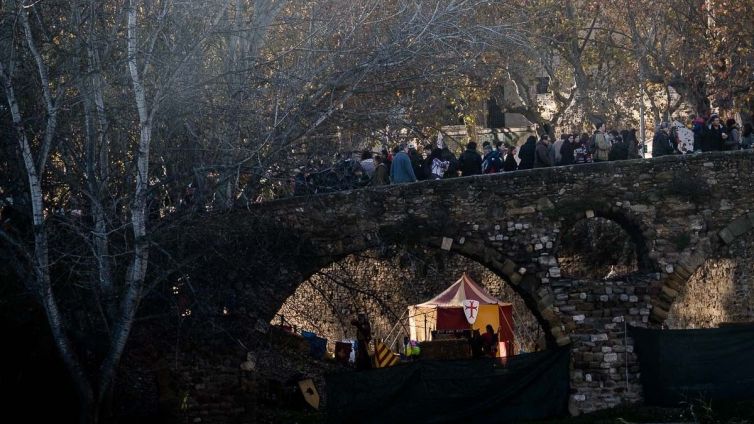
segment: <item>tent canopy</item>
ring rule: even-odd
[[[476,329],[483,333],[488,324],[500,332],[500,341],[514,341],[512,304],[502,302],[490,294],[464,273],[461,277],[447,289],[429,301],[420,304],[409,306],[409,319],[410,339],[421,341],[430,340],[430,334],[435,330],[449,330]],[[474,300],[479,302],[478,316],[473,325],[468,323],[465,316],[463,304],[464,300]]]
[[[441,293],[432,299],[421,304],[413,305],[417,308],[450,307],[463,307],[463,300],[476,300],[482,305],[494,305],[507,306],[511,303],[503,303],[489,293],[475,282],[465,273],[457,281]]]

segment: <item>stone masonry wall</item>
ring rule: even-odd
[[[225,216],[239,240],[253,240],[258,229],[246,223],[261,215],[275,223],[281,236],[295,237],[303,246],[294,260],[277,267],[274,262],[218,282],[216,276],[191,275],[194,284],[221,285],[234,290],[234,298],[246,305],[248,326],[269,322],[291,294],[313,274],[346,256],[389,246],[419,246],[450,251],[475,261],[510,283],[542,326],[550,345],[572,345],[574,356],[572,383],[575,390],[572,400],[575,412],[591,411],[641,399],[632,342],[621,331],[622,320],[659,329],[670,317],[676,301],[695,298],[689,290],[705,291],[700,281],[715,265],[704,266],[706,260],[731,259],[738,261],[735,267],[718,275],[737,275],[729,292],[736,294],[732,304],[720,301],[728,315],[701,319],[709,322],[750,317],[750,285],[738,284],[750,281],[751,245],[745,241],[754,228],[754,180],[740,177],[754,172],[754,152],[724,152],[707,154],[571,166],[382,187],[310,197],[285,199],[258,205],[247,211],[235,211]],[[563,236],[577,221],[597,217],[614,221],[629,234],[636,245],[638,272],[613,282],[564,279],[557,259]],[[211,244],[222,251],[225,233],[198,228],[180,236],[193,237],[202,245]],[[232,248],[235,262],[243,263],[261,255],[251,244]],[[209,267],[213,260],[210,254],[205,258]],[[691,278],[698,272],[699,285]],[[628,370],[628,389],[623,380]],[[731,257],[718,256],[729,250]]]
[[[640,370],[634,350],[633,340],[625,333],[628,326],[648,327],[651,307],[650,298],[659,291],[659,274],[642,276],[634,274],[617,279],[604,281],[590,280],[570,280],[562,279],[552,284],[557,312],[567,316],[565,325],[571,334],[573,367],[571,377],[573,411],[590,412],[611,407],[624,402],[630,403],[641,400]]]
[[[705,261],[691,277],[672,306],[666,325],[674,329],[713,328],[722,323],[754,322],[754,234],[749,233],[735,240],[735,241]]]

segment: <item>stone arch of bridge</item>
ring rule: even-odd
[[[545,335],[547,346],[551,347],[568,345],[571,341],[559,314],[557,314],[554,305],[554,297],[550,289],[542,285],[541,279],[535,274],[527,271],[527,264],[515,262],[495,248],[479,240],[474,239],[459,243],[453,243],[449,249],[443,249],[443,236],[426,235],[409,243],[396,240],[390,241],[382,240],[378,242],[376,237],[370,237],[371,241],[367,243],[354,243],[336,253],[331,250],[329,254],[320,256],[319,260],[310,262],[310,266],[293,276],[295,281],[290,281],[288,298],[305,281],[322,269],[351,255],[380,248],[382,242],[402,246],[413,245],[435,251],[446,251],[457,254],[482,265],[499,277],[517,294],[521,297],[529,310],[537,320]],[[284,298],[278,307],[284,303]]]
[[[688,248],[688,254],[682,256],[680,260],[674,265],[671,272],[667,273],[661,284],[659,295],[653,301],[653,307],[651,316],[653,323],[662,324],[668,319],[670,309],[690,279],[712,254],[754,230],[754,211],[736,217],[721,229],[713,233],[711,237],[701,239],[695,246]]]
[[[656,261],[650,255],[650,250],[654,242],[655,233],[654,229],[639,216],[617,206],[599,205],[592,205],[590,208],[581,210],[579,212],[566,217],[561,222],[561,229],[569,229],[582,220],[594,218],[602,218],[617,224],[620,228],[626,232],[634,246],[637,258],[638,272],[643,273],[655,272],[658,268]],[[558,244],[558,248],[562,245],[562,241]],[[560,232],[562,238],[563,231]],[[556,248],[556,257],[558,253]]]

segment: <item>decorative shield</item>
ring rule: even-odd
[[[316,388],[313,383],[312,379],[305,379],[298,382],[299,389],[300,389],[306,402],[315,409],[318,410],[319,408],[320,398]]]
[[[474,324],[477,318],[479,310],[479,302],[475,300],[468,299],[463,301],[463,307],[465,316],[469,324]]]

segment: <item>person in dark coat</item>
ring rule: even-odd
[[[716,151],[722,150],[724,141],[727,137],[725,130],[721,123],[718,115],[712,115],[710,118],[710,123],[704,130],[701,139],[701,149],[703,152]]]
[[[552,160],[550,154],[551,146],[549,142],[549,136],[545,134],[536,145],[535,150],[535,157],[534,166],[535,168],[548,167],[553,166]]]
[[[393,155],[388,152],[388,149],[384,148],[381,151],[382,159],[383,157],[383,162],[388,170],[390,170],[392,165]]]
[[[622,135],[615,135],[613,139],[613,144],[609,156],[609,160],[614,161],[623,160],[627,160],[629,157],[629,147]]]
[[[662,122],[653,139],[652,148],[652,157],[658,157],[666,155],[671,155],[675,154],[675,147],[669,133],[669,124],[666,122]]]
[[[357,370],[364,370],[372,368],[371,361],[368,351],[369,344],[371,340],[371,326],[364,313],[359,313],[356,319],[352,320],[351,324],[356,327],[357,348],[356,361],[356,366]]]
[[[733,118],[726,120],[726,126],[725,130],[728,137],[723,141],[723,145],[722,149],[726,151],[736,150],[740,150],[741,138],[741,134],[738,123]]]
[[[444,174],[443,178],[451,178],[458,177],[459,167],[458,160],[448,147],[443,147],[442,149],[441,160],[449,162],[448,168]]]
[[[560,165],[563,166],[570,165],[574,163],[574,151],[576,146],[575,141],[575,136],[572,134],[568,134],[565,138],[563,142],[560,147]]]
[[[461,155],[459,159],[459,166],[462,176],[476,175],[481,174],[482,168],[482,157],[476,150],[477,144],[472,141],[467,144],[466,149]]]
[[[638,141],[636,135],[637,129],[631,129],[629,130],[625,130],[621,133],[623,140],[626,144],[628,148],[628,159],[634,159],[641,158],[639,151]]]
[[[535,136],[529,136],[526,142],[520,147],[519,151],[518,156],[520,160],[518,167],[519,170],[527,169],[531,169],[534,167],[535,155],[537,140]]]
[[[498,335],[494,332],[493,325],[487,324],[485,333],[481,335],[482,341],[482,351],[485,356],[493,357],[493,358],[497,356],[498,342]]]
[[[426,179],[432,179],[432,165],[433,159],[432,157],[433,147],[430,143],[424,147],[424,159],[422,163],[422,174],[426,176]]]
[[[390,184],[389,171],[386,164],[384,163],[384,159],[379,155],[375,155],[374,158],[375,166],[375,170],[371,179],[371,185],[376,186],[382,185],[386,185]]]
[[[482,164],[482,170],[484,174],[496,173],[501,171],[503,165],[502,161],[500,157],[500,153],[497,149],[493,149],[491,145],[484,146],[484,153],[485,153]]]
[[[750,123],[746,123],[742,131],[741,142],[741,148],[745,150],[751,149],[754,144],[754,126]]]
[[[503,172],[510,172],[518,170],[518,164],[515,158],[515,147],[510,146],[507,151],[504,162],[503,167]]]
[[[423,171],[423,161],[424,161],[422,157],[415,148],[411,147],[408,153],[411,163],[413,170],[417,180],[424,180],[428,178]]]

